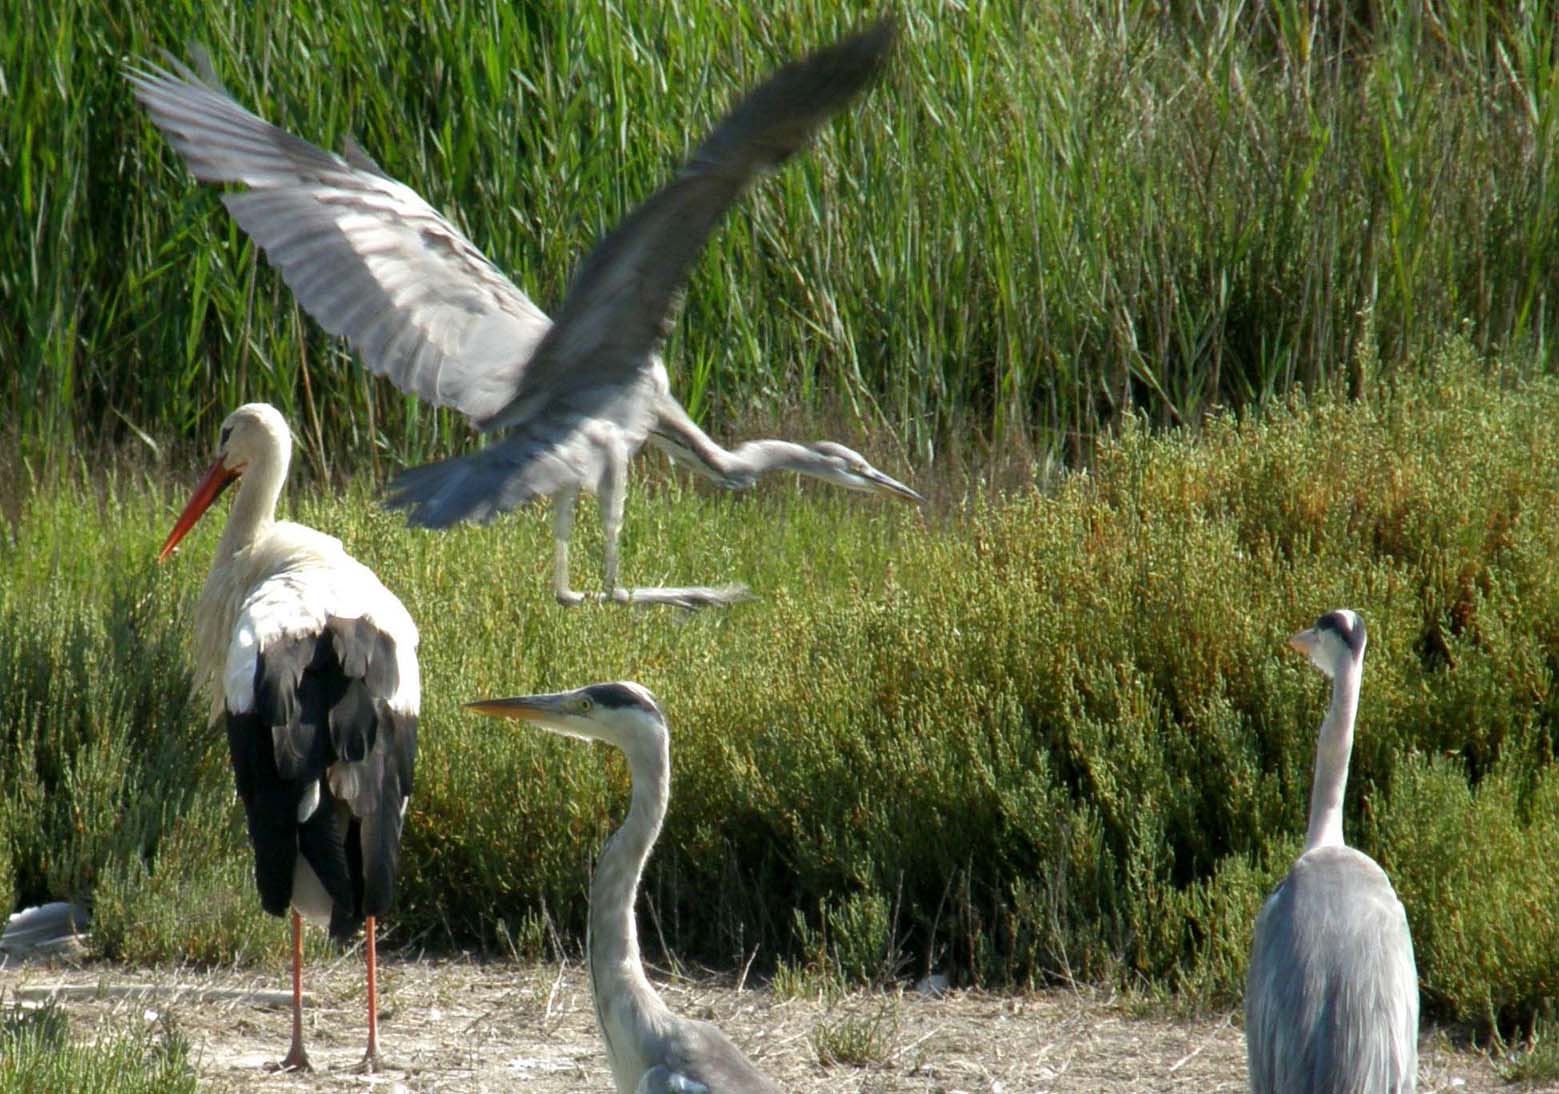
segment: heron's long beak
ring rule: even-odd
[[[211,466],[201,480],[168,536],[158,555],[158,561],[163,562],[171,555],[177,545],[210,506],[232,482],[239,477],[240,472],[226,467],[220,456]]]
[[[868,481],[881,493],[902,498],[906,500],[921,504],[925,503],[925,498],[912,488],[881,472],[873,469],[865,475]]]
[[[507,698],[480,700],[464,704],[465,709],[489,716],[539,722],[555,717],[561,709],[556,696],[546,695],[536,695]]]
[[[1292,635],[1289,640],[1289,645],[1295,650],[1307,656],[1312,656],[1319,642],[1319,632],[1313,627]]]
[[[526,721],[548,731],[564,736],[587,741],[601,739],[596,726],[588,716],[580,714],[572,704],[578,699],[578,691],[475,701],[464,705],[466,709],[489,716]]]

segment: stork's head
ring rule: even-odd
[[[1294,649],[1307,655],[1313,664],[1330,679],[1335,679],[1343,669],[1362,663],[1367,640],[1364,620],[1350,609],[1338,609],[1320,617],[1314,626],[1291,637],[1290,644]]]
[[[863,456],[844,445],[829,441],[819,441],[806,446],[819,459],[806,471],[814,476],[851,490],[897,497],[911,502],[924,503],[924,497],[908,486],[876,469]]]
[[[217,456],[198,485],[159,552],[158,561],[166,560],[180,541],[221,494],[251,466],[265,465],[278,480],[284,480],[291,453],[291,435],[285,419],[274,407],[264,403],[249,403],[238,408],[225,419],[221,428]]]
[[[524,720],[556,733],[581,739],[603,741],[631,754],[648,745],[658,745],[668,734],[665,717],[652,694],[638,683],[618,682],[596,684],[566,692],[477,701],[465,704],[466,708],[486,715]]]
[[[248,403],[234,410],[222,423],[216,460],[235,477],[242,474],[252,462],[273,458],[278,449],[290,455],[291,434],[284,416],[268,403]]]

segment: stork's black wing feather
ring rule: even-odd
[[[322,632],[272,641],[256,658],[253,708],[227,715],[227,730],[237,789],[246,811],[262,905],[271,914],[283,915],[290,905],[297,856],[302,855],[334,903],[330,926],[334,936],[349,936],[367,915],[377,915],[389,909],[397,870],[404,803],[409,794],[416,747],[416,714],[393,710],[388,700],[397,686],[394,640],[367,621],[331,619]],[[318,805],[306,817],[299,814],[318,787]]]

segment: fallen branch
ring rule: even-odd
[[[237,1001],[263,1006],[292,1006],[291,991],[254,989],[206,988],[182,985],[136,984],[105,985],[101,984],[57,984],[50,986],[19,987],[12,989],[11,994],[19,1000],[82,999],[137,999],[157,997],[183,1001],[210,1002]],[[305,992],[302,997],[305,1004],[313,1004],[312,993]]]

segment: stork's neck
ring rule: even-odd
[[[643,868],[660,830],[668,806],[670,774],[669,742],[663,732],[656,740],[635,739],[626,750],[632,778],[632,797],[629,812],[622,826],[609,838],[598,859],[591,886],[588,949],[596,1011],[615,1071],[622,1054],[637,1051],[637,1044],[613,1044],[623,1034],[608,1020],[606,1007],[628,1003],[635,1026],[652,1023],[669,1012],[644,974],[638,941],[634,905]]]
[[[250,546],[274,524],[278,501],[286,479],[290,462],[290,444],[269,450],[250,461],[237,485],[237,495],[233,502],[223,534],[218,545],[216,559],[218,563],[229,561],[241,550]]]
[[[1343,846],[1342,815],[1362,671],[1362,661],[1352,661],[1337,672],[1333,682],[1331,706],[1319,731],[1305,851],[1325,846]]]

